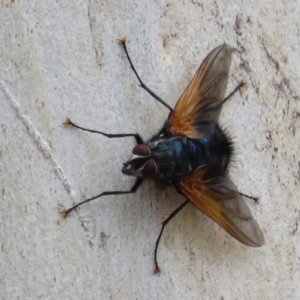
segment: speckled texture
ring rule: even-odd
[[[0,294],[3,299],[300,299],[300,237],[300,207],[299,198],[300,166],[299,29],[300,1],[275,2],[271,1],[111,1],[5,1],[0,1],[0,124],[0,193],[0,242]],[[173,107],[207,53],[224,41],[237,49],[233,56],[228,92],[243,78],[248,84],[224,106],[221,122],[235,138],[237,153],[230,173],[241,191],[261,198],[258,206],[249,200],[249,205],[265,235],[266,243],[262,248],[254,249],[242,245],[189,204],[168,226],[163,236],[158,255],[162,274],[152,275],[154,243],[160,230],[160,222],[184,200],[175,191],[150,181],[142,185],[135,195],[106,197],[86,205],[63,220],[57,209],[59,204],[69,207],[73,203],[110,189],[127,189],[134,180],[121,174],[121,164],[129,158],[134,139],[113,140],[61,126],[67,115],[80,125],[108,132],[138,132],[146,139],[160,128],[169,111],[139,88],[117,39],[127,37],[129,53],[144,82]]]

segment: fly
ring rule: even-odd
[[[173,185],[178,193],[185,197],[185,201],[164,220],[158,237],[155,244],[154,256],[155,274],[160,272],[157,257],[158,246],[165,227],[178,212],[190,202],[197,208],[217,223],[232,236],[243,244],[253,247],[260,247],[265,243],[262,231],[253,216],[243,197],[249,198],[257,201],[257,199],[239,192],[228,174],[228,168],[233,152],[233,144],[227,133],[219,126],[219,118],[223,104],[244,85],[243,81],[224,99],[232,56],[232,48],[226,44],[221,45],[212,50],[203,61],[190,83],[179,99],[174,110],[143,83],[135,69],[129,56],[124,39],[118,41],[123,47],[130,65],[142,88],[170,111],[169,115],[162,128],[151,140],[145,143],[138,133],[116,134],[109,134],[99,131],[87,129],[77,125],[67,118],[65,125],[70,125],[79,129],[100,134],[110,138],[134,137],[137,144],[133,149],[131,158],[123,164],[122,173],[136,178],[135,182],[130,190],[122,191],[107,191],[85,200],[62,212],[65,218],[73,210],[83,204],[103,196],[129,194],[134,193],[145,179],[152,179]]]

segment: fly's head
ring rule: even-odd
[[[143,144],[138,144],[133,148],[132,152],[132,156],[130,160],[123,164],[122,173],[131,176],[146,178],[154,178],[157,172],[157,166],[151,151],[147,145]]]

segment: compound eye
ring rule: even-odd
[[[132,154],[140,156],[147,156],[151,155],[151,151],[150,150],[146,145],[142,144],[139,144],[135,146],[132,151]]]
[[[157,167],[155,161],[152,159],[148,161],[145,165],[142,171],[142,174],[143,178],[150,178],[155,176],[157,169]]]

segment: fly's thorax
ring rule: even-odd
[[[148,143],[148,145],[143,144],[139,144],[134,147],[132,151],[132,156],[130,160],[125,163],[122,169],[122,173],[136,177],[151,178],[166,182],[172,182],[190,173],[201,166],[210,166],[215,169],[216,165],[218,170],[221,168],[223,172],[227,170],[232,154],[232,143],[230,139],[216,123],[214,129],[211,134],[203,138],[197,139],[191,139],[180,136],[175,136],[168,138],[155,138]]]
[[[192,171],[187,146],[187,138],[179,136],[174,136],[169,138],[161,138],[153,140],[148,144],[149,148],[152,153],[157,166],[157,172],[156,179],[161,180],[168,182],[170,178],[173,179],[181,177],[187,174]]]
[[[149,147],[147,145],[143,144],[138,144],[133,148],[132,152],[132,156],[130,160],[123,164],[122,173],[128,175],[145,178],[154,178],[157,174],[157,166],[151,151]]]

